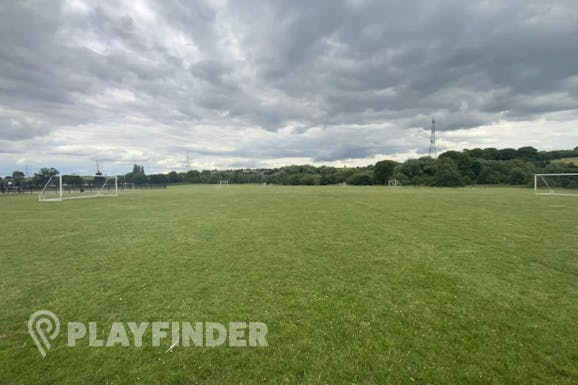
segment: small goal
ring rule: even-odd
[[[534,174],[534,193],[540,195],[553,195],[574,196],[578,196],[578,173],[553,173],[549,174]]]
[[[41,191],[39,195],[39,201],[59,201],[71,199],[92,198],[118,196],[118,182],[116,176],[96,175],[87,176],[71,175],[55,175],[50,178]]]
[[[229,181],[227,180],[219,180],[218,187],[228,187],[229,183]]]
[[[396,179],[389,179],[388,182],[388,187],[401,187],[401,183]]]

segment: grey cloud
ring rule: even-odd
[[[87,11],[70,10],[65,3],[5,2],[0,5],[0,139],[16,142],[44,138],[47,147],[56,130],[73,131],[77,127],[92,127],[93,137],[106,143],[108,126],[137,118],[166,143],[165,152],[189,139],[189,131],[198,126],[197,135],[209,135],[212,127],[226,126],[233,132],[259,128],[264,132],[250,144],[226,143],[236,149],[224,152],[207,148],[201,156],[269,159],[295,157],[324,161],[369,157],[381,153],[405,152],[416,148],[414,142],[393,146],[387,141],[387,128],[380,144],[362,136],[385,122],[396,129],[395,135],[416,127],[428,127],[431,116],[437,116],[441,131],[473,128],[505,120],[517,121],[536,120],[546,115],[576,116],[578,101],[578,7],[574,1],[543,2],[533,1],[321,1],[229,2],[221,5],[200,1],[171,0],[136,3],[101,2],[96,5],[86,1]],[[159,140],[135,133],[135,147],[148,148]],[[324,126],[328,134],[318,138],[307,135],[311,127]],[[278,134],[289,125],[295,127],[290,138]],[[351,142],[337,130],[349,125]],[[277,133],[282,143],[272,143],[271,134]]]

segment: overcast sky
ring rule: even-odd
[[[427,154],[431,116],[438,120],[438,150],[484,147],[517,147],[531,145],[541,149],[573,148],[578,145],[578,4],[577,0],[439,1],[292,0],[184,1],[4,0],[0,2],[0,176],[18,169],[32,173],[42,166],[55,167],[66,173],[94,173],[97,158],[106,173],[127,173],[134,162],[144,165],[147,172],[185,171],[188,151],[193,169],[218,168],[270,167],[291,164],[366,165],[385,158],[400,160]]]

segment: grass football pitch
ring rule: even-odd
[[[498,188],[435,189],[431,188],[241,186],[218,187],[203,185],[124,193],[120,197],[37,203],[34,196],[0,197],[2,228],[0,234],[0,384],[183,384],[187,383],[220,384],[289,383],[330,384],[578,384],[578,197],[535,196],[530,189]],[[147,333],[142,347],[91,347],[85,338],[74,347],[67,346],[66,325],[69,321],[98,323],[98,336],[106,339],[112,322],[176,321],[207,322],[261,321],[268,326],[267,347],[176,347],[167,353],[171,339],[154,348]],[[26,329],[30,315],[40,309],[50,310],[59,316],[62,330],[43,359]]]

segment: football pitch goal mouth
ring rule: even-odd
[[[53,175],[47,182],[38,197],[39,201],[59,201],[72,199],[91,198],[101,197],[118,196],[118,182],[116,176],[94,175],[89,176],[67,175]]]
[[[553,173],[549,174],[534,174],[534,192],[539,195],[551,195],[574,196],[578,196],[578,173]]]

